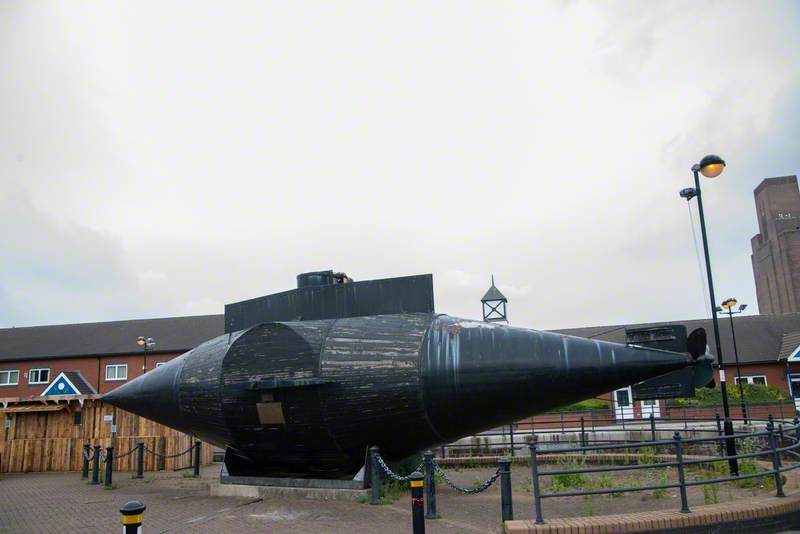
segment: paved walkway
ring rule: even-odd
[[[375,506],[352,502],[287,499],[259,500],[208,496],[208,484],[218,477],[219,465],[203,469],[203,480],[185,478],[179,473],[159,473],[142,480],[132,480],[129,473],[115,473],[116,489],[106,490],[101,486],[92,486],[81,480],[78,473],[35,473],[3,475],[0,479],[0,532],[63,534],[117,532],[121,527],[119,507],[127,501],[137,499],[146,503],[143,528],[146,533],[250,533],[254,532],[323,534],[349,532],[378,532],[382,534],[406,534],[410,532],[411,516],[408,503],[405,498],[393,505]],[[482,528],[452,520],[428,522],[428,533],[453,533],[488,532]],[[495,525],[500,526],[498,507]]]

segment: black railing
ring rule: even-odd
[[[560,454],[624,450],[628,451],[649,446],[650,450],[672,449],[675,460],[655,463],[585,467],[573,469],[553,469],[542,472],[539,468],[539,456],[538,443],[529,444],[536,523],[543,524],[542,500],[547,498],[568,497],[671,489],[678,488],[680,492],[682,512],[690,512],[687,495],[688,487],[766,477],[774,477],[777,497],[784,496],[781,473],[800,467],[800,463],[782,465],[781,454],[800,458],[800,421],[796,418],[790,423],[781,423],[779,430],[775,426],[774,420],[769,418],[764,432],[735,433],[731,439],[766,438],[767,447],[759,450],[730,456],[724,455],[693,459],[684,459],[685,446],[721,443],[731,436],[700,437],[683,439],[679,431],[675,431],[672,440],[656,440],[626,443],[583,446],[558,449]],[[545,492],[541,490],[541,478],[549,476],[586,474],[604,472],[678,467],[678,482],[635,486],[591,489],[575,491],[561,491]],[[772,468],[753,473],[689,481],[685,478],[685,467],[690,466],[759,457],[765,457],[772,462]],[[784,446],[786,440],[790,444]]]

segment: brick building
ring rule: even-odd
[[[753,269],[756,287],[759,310],[761,314],[776,314],[800,312],[800,193],[796,175],[764,179],[754,191],[759,227],[759,233],[751,239]]]
[[[191,349],[206,340],[223,333],[223,315],[218,315],[135,320],[0,329],[0,399],[18,398],[23,399],[39,396],[51,381],[62,372],[77,371],[98,393],[102,394]],[[152,337],[157,344],[146,352],[135,342],[139,336]]]

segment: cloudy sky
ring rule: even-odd
[[[729,163],[724,175],[703,183],[718,299],[734,295],[757,311],[748,240],[757,232],[752,190],[764,177],[796,174],[800,168],[800,5],[795,2],[492,2],[91,2],[0,2],[0,327],[223,312],[223,304],[292,287],[296,272],[333,268],[360,279],[433,272],[438,311],[477,318],[491,272],[508,298],[512,324],[549,328],[702,317],[706,313],[687,205],[676,193],[691,184],[690,166],[706,153],[720,153]]]

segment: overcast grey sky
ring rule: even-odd
[[[540,2],[97,2],[5,2],[0,11],[0,327],[222,312],[223,304],[292,287],[297,272],[333,268],[360,279],[433,272],[438,311],[476,318],[492,272],[509,301],[512,324],[548,328],[701,317],[706,315],[686,204],[676,193],[691,183],[690,166],[710,151],[729,161],[725,174],[703,183],[718,299],[734,295],[757,311],[748,242],[757,229],[752,191],[762,178],[800,171],[800,8],[798,2]]]

